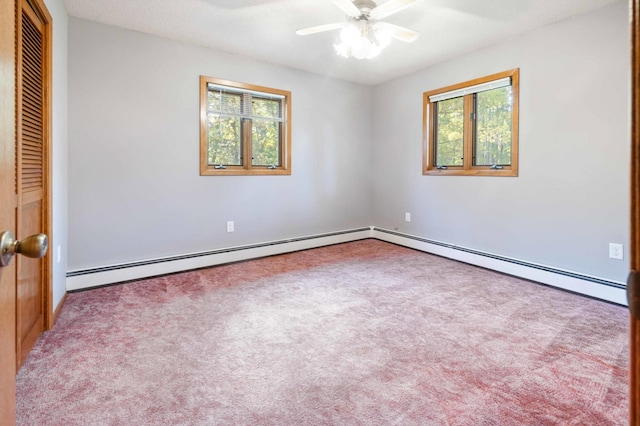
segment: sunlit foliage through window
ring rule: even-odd
[[[464,103],[462,97],[442,101],[437,103],[437,141],[436,152],[438,165],[449,166],[461,166],[463,161],[463,143],[464,121],[463,117],[464,111]]]
[[[474,161],[475,165],[511,165],[511,141],[512,127],[511,86],[505,87],[481,92],[476,95],[476,137]]]

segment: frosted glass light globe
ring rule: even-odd
[[[372,48],[372,44],[367,38],[361,37],[351,46],[351,52],[354,57],[358,59],[363,59],[368,57]]]
[[[340,37],[342,43],[349,46],[354,44],[361,37],[360,32],[357,27],[353,24],[349,24],[341,30]]]
[[[357,59],[371,59],[379,55],[384,47],[385,47],[391,42],[392,34],[389,30],[378,28],[366,20],[350,21],[340,32],[340,44],[333,44],[337,54],[347,58],[351,56]]]

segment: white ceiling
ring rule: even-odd
[[[422,0],[417,4],[385,19],[385,21],[418,31],[421,37],[409,45],[395,39],[377,58],[370,60],[345,59],[334,54],[333,44],[337,41],[339,31],[297,37],[295,30],[317,25],[345,21],[345,15],[329,0],[64,0],[68,13],[72,16],[251,57],[269,62],[364,84],[375,85],[510,37],[622,0]],[[387,0],[378,0],[380,5]]]

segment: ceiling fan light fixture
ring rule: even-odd
[[[382,49],[379,48],[376,44],[365,38],[361,38],[356,44],[351,46],[351,54],[354,58],[359,59],[371,59],[379,55]]]
[[[412,30],[381,21],[383,19],[404,9],[421,0],[388,0],[379,7],[375,0],[333,0],[334,4],[340,8],[347,16],[347,22],[327,24],[297,30],[296,34],[303,36],[340,29],[340,42],[334,45],[335,50],[338,55],[346,58],[353,57],[359,59],[371,59],[379,55],[384,48],[388,46],[393,38],[409,43],[417,39],[418,33]]]
[[[370,24],[367,20],[357,20],[350,23],[341,30],[340,37],[340,43],[334,45],[337,54],[346,58],[353,57],[357,59],[371,59],[377,56],[381,53],[382,49],[390,44],[392,36],[391,32],[383,28],[376,28]]]

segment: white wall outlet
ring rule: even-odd
[[[623,244],[614,243],[610,243],[609,246],[609,257],[613,259],[617,259],[622,260],[624,259],[624,253]]]
[[[407,212],[405,214],[405,221],[407,222],[411,222],[411,213]]]
[[[227,232],[234,232],[234,222],[232,221],[227,221]]]
[[[60,263],[61,261],[61,247],[59,244],[57,247],[57,263]]]

